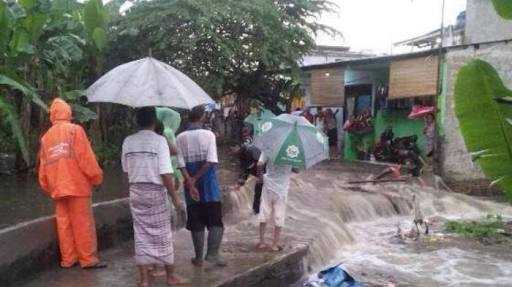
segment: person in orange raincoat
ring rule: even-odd
[[[103,177],[103,172],[99,166],[86,134],[81,126],[71,123],[71,107],[61,99],[57,98],[52,103],[50,110],[50,119],[53,126],[42,136],[39,154],[39,182],[44,192],[54,200],[56,217],[57,230],[61,255],[61,267],[68,268],[74,266],[77,262],[84,268],[101,268],[107,266],[99,261],[97,253],[97,242],[95,224],[91,205],[92,187],[101,184]]]

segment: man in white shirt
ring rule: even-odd
[[[149,286],[151,282],[149,272],[150,267],[164,264],[167,276],[167,283],[171,285],[184,284],[184,280],[174,275],[174,254],[170,216],[170,204],[168,198],[169,194],[177,211],[182,211],[184,207],[175,188],[172,174],[173,172],[167,140],[154,132],[156,124],[156,113],[154,107],[145,107],[138,110],[136,114],[137,123],[140,129],[137,133],[130,135],[124,140],[122,148],[122,164],[123,170],[127,175],[129,181],[130,201],[130,207],[133,221],[135,248],[135,259],[140,275],[140,281],[139,286]]]
[[[203,127],[205,119],[205,110],[203,106],[197,106],[189,113],[189,123],[186,130],[177,136],[178,165],[184,175],[185,183],[185,195],[187,206],[187,229],[191,231],[195,252],[195,257],[191,261],[194,266],[198,267],[202,266],[204,260],[220,267],[226,266],[226,262],[222,258],[219,253],[223,232],[221,194],[216,172],[218,159],[215,134]],[[207,247],[206,255],[203,259],[205,228],[208,228]]]
[[[274,226],[273,241],[270,247],[271,251],[280,251],[284,248],[279,244],[281,232],[285,222],[287,198],[290,182],[291,174],[296,171],[289,165],[279,166],[274,164],[270,161],[262,153],[258,166],[262,167],[266,162],[266,172],[263,178],[263,187],[260,211],[258,218],[260,225],[260,240],[257,246],[258,249],[265,249],[268,247],[265,241],[265,232],[267,223],[272,222]]]

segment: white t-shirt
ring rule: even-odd
[[[163,184],[161,174],[169,174],[173,173],[171,162],[169,147],[166,139],[152,131],[148,130],[142,130],[125,138],[122,148],[122,156],[121,158],[123,171],[128,173],[129,183],[146,183]]]
[[[205,129],[196,129],[182,132],[177,136],[176,143],[178,151],[178,166],[182,168],[186,167],[186,162],[199,162],[204,161],[212,163],[218,163],[218,159],[216,142],[216,138],[213,132]]]
[[[290,180],[292,173],[292,166],[290,165],[278,166],[280,165],[275,165],[269,161],[267,157],[262,153],[259,160],[260,163],[264,163],[267,162],[266,171],[263,179],[264,189],[274,193],[282,198],[286,198],[288,193],[290,184]]]

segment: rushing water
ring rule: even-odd
[[[512,252],[502,246],[484,246],[476,242],[464,240],[454,240],[442,235],[438,227],[433,234],[416,241],[401,241],[395,235],[398,225],[405,230],[411,226],[414,194],[425,217],[441,221],[445,219],[479,218],[489,214],[501,214],[507,218],[512,217],[512,209],[509,205],[492,202],[460,194],[445,192],[412,184],[348,185],[346,181],[363,179],[381,168],[364,165],[344,165],[329,163],[300,174],[294,177],[289,194],[286,223],[282,241],[289,245],[306,244],[310,247],[306,262],[307,272],[314,273],[327,266],[341,262],[358,280],[384,286],[390,282],[396,282],[398,286],[512,286]],[[0,183],[3,199],[16,201],[9,203],[2,200],[4,211],[0,210],[1,224],[33,217],[38,213],[51,212],[50,200],[41,195],[33,181],[6,181]],[[252,192],[225,193],[226,221],[229,235],[235,242],[255,242],[257,235],[257,221],[251,214]],[[120,174],[113,174],[106,177],[105,193],[98,191],[96,199],[123,196],[125,191],[120,180]],[[229,185],[234,182],[235,162],[226,162],[226,167],[220,170],[220,178]]]
[[[288,203],[286,236],[311,244],[307,263],[308,271],[312,273],[332,264],[342,263],[362,281],[385,285],[389,282],[397,282],[397,286],[512,286],[512,252],[502,247],[496,248],[486,247],[476,242],[450,240],[443,236],[439,227],[433,235],[427,236],[418,241],[407,242],[399,241],[395,235],[399,224],[404,230],[412,227],[413,193],[425,217],[439,220],[483,217],[489,214],[501,214],[507,218],[512,217],[512,208],[507,205],[484,200],[460,194],[446,192],[427,187],[408,184],[391,184],[351,186],[345,182],[356,177],[365,178],[370,170],[347,170],[346,166],[334,167],[330,164],[297,176],[293,179]]]

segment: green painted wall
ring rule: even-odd
[[[358,159],[358,147],[367,150],[377,142],[381,134],[388,126],[392,126],[395,137],[400,137],[414,135],[418,135],[418,146],[423,155],[426,147],[426,139],[423,133],[424,122],[420,119],[416,120],[411,120],[407,118],[409,111],[407,110],[388,110],[386,111],[378,111],[374,120],[374,132],[364,135],[357,135],[345,133],[345,140],[344,155],[345,159],[350,160]]]
[[[413,135],[418,135],[418,141],[417,143],[420,150],[423,154],[425,152],[426,144],[426,139],[424,135],[423,136],[424,121],[420,119],[414,120],[408,119],[409,110],[392,110],[388,111],[378,111],[375,121],[375,139],[377,140],[380,135],[385,129],[388,126],[392,126],[395,137],[401,137]]]
[[[362,149],[366,151],[371,147],[373,147],[374,143],[374,132],[362,135],[347,133],[345,133],[344,146],[344,159],[349,160],[358,160],[358,149]]]

